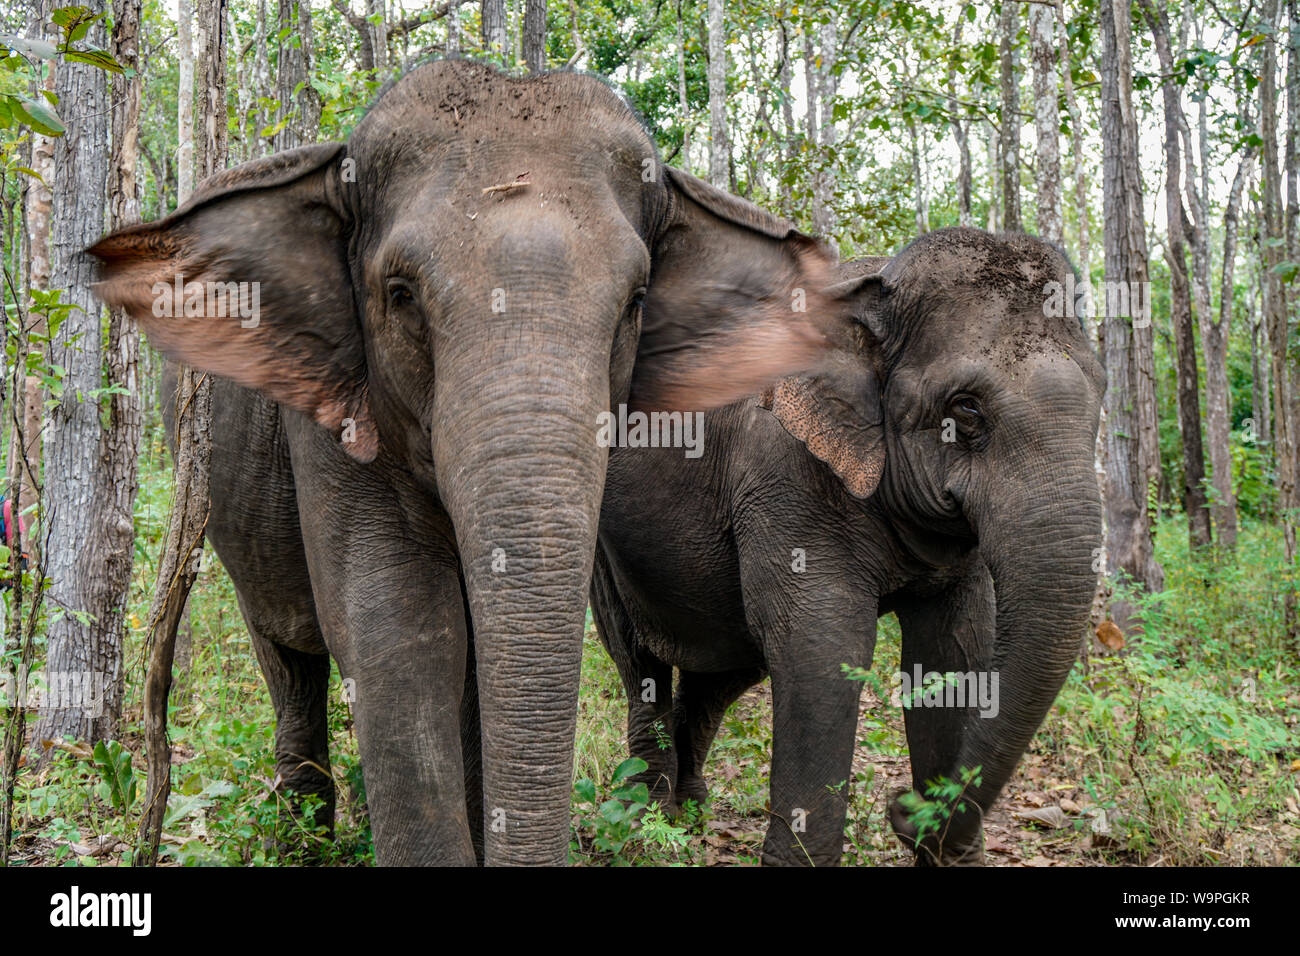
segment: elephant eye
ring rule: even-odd
[[[415,300],[414,292],[409,284],[405,280],[398,278],[390,278],[387,282],[387,293],[389,307],[395,309],[403,308],[411,306]]]
[[[972,430],[981,429],[985,423],[985,417],[979,400],[970,394],[962,393],[953,397],[948,404],[948,414],[956,420],[963,427]]]

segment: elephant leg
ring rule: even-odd
[[[823,667],[803,661],[772,661],[771,666],[773,702],[773,746],[770,791],[771,814],[763,854],[763,865],[838,865],[841,855],[861,684],[844,678],[839,663],[856,663],[861,657],[846,647],[842,653],[822,657]]]
[[[335,791],[329,762],[327,711],[330,670],[329,656],[322,653],[306,653],[265,639],[253,632],[252,643],[269,690],[276,717],[275,748],[277,776],[276,790],[290,793],[295,807],[305,796],[317,796],[322,802],[313,817],[314,824],[334,833]]]
[[[652,799],[674,814],[679,806],[676,792],[678,756],[674,746],[672,667],[660,660],[647,649],[618,593],[605,557],[598,547],[592,574],[592,609],[599,636],[619,672],[628,700],[627,736],[629,755],[646,761],[647,769],[631,779],[646,783]]]
[[[992,649],[995,633],[996,604],[991,576],[979,554],[972,554],[952,581],[941,586],[937,593],[900,595],[895,607],[902,631],[901,670],[907,676],[926,672],[972,674],[978,679]],[[921,706],[915,702],[904,713],[915,790],[923,794],[928,783],[949,772],[957,762],[966,721],[978,718],[970,707]],[[891,806],[891,820],[900,838],[917,852],[917,865],[981,862],[983,855],[982,841],[970,847],[944,847],[942,837],[917,845],[914,830],[902,808],[895,801]],[[964,812],[978,812],[973,805]]]
[[[329,433],[296,415],[288,428],[311,582],[322,633],[344,676],[353,682],[355,724],[378,865],[473,865],[477,859],[469,825],[462,741],[466,713],[468,630],[455,533],[450,520],[408,474],[380,459],[364,467],[338,452]]]
[[[708,800],[708,791],[703,772],[708,753],[727,709],[747,690],[762,680],[767,671],[762,666],[715,673],[681,671],[675,696],[673,718],[677,756],[677,778],[676,793],[679,803],[691,799],[701,806]]]

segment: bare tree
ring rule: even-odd
[[[192,32],[193,0],[178,0],[178,86],[177,109],[177,194],[178,203],[184,202],[193,191],[194,181],[194,127],[193,122],[194,50]],[[259,31],[259,37],[264,37],[264,31]]]

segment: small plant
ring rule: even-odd
[[[638,819],[649,803],[648,787],[643,783],[628,783],[631,777],[646,770],[648,766],[644,759],[634,757],[624,760],[616,769],[611,783],[612,791],[607,799],[599,803],[596,785],[589,779],[579,780],[575,786],[575,795],[579,804],[593,810],[579,813],[583,827],[591,830],[593,847],[598,851],[618,858],[631,838]]]
[[[101,776],[101,781],[96,787],[96,794],[120,813],[127,814],[136,802],[137,783],[132,765],[133,756],[116,741],[98,741],[93,749],[93,761]]]
[[[968,787],[977,787],[981,784],[980,767],[964,768],[959,772],[960,782],[946,777],[940,777],[926,783],[925,798],[914,792],[901,795],[900,801],[909,821],[915,829],[918,843],[931,835],[937,835],[941,844],[954,814],[967,812],[970,808],[963,798]]]

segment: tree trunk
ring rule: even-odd
[[[819,88],[820,120],[817,137],[818,155],[817,166],[813,176],[813,193],[812,226],[815,234],[830,237],[838,232],[834,208],[833,148],[837,138],[837,132],[833,116],[834,101],[837,94],[838,81],[832,69],[838,57],[838,37],[834,8],[827,8],[825,14],[826,20],[820,26],[819,48],[820,64],[816,71]]]
[[[1293,382],[1288,360],[1288,306],[1286,292],[1275,269],[1283,255],[1276,241],[1286,239],[1281,196],[1281,174],[1277,161],[1277,112],[1279,106],[1276,83],[1277,53],[1275,38],[1269,32],[1262,43],[1263,59],[1260,91],[1264,228],[1262,232],[1264,279],[1264,307],[1272,352],[1273,422],[1279,509],[1281,516],[1287,565],[1294,563],[1296,551],[1296,532],[1292,509],[1296,506],[1295,469],[1295,422],[1292,405]],[[1287,589],[1284,599],[1285,627],[1288,639],[1295,641],[1297,633],[1296,595],[1293,589]],[[1279,0],[1266,0],[1263,11],[1265,23],[1278,22]],[[1296,67],[1296,51],[1292,48],[1288,73],[1288,90]],[[1286,155],[1289,162],[1294,161],[1294,146]]]
[[[155,865],[170,785],[170,746],[167,738],[166,717],[178,625],[196,577],[209,510],[209,467],[211,447],[211,378],[185,366],[179,369],[176,403],[176,448],[171,509],[149,616],[149,662],[144,699],[144,730],[148,760],[148,775],[135,864]],[[226,0],[199,0],[196,9],[196,34],[201,34],[199,72],[204,91],[200,110],[199,172],[203,179],[226,167],[225,14]]]
[[[51,345],[52,359],[67,370],[61,394],[51,411],[45,466],[50,519],[48,564],[51,603],[66,613],[48,624],[47,672],[52,692],[36,728],[37,740],[109,740],[117,737],[122,693],[121,589],[116,586],[121,561],[130,567],[131,516],[126,514],[126,555],[117,552],[124,537],[107,504],[117,496],[101,460],[103,445],[99,398],[104,382],[100,307],[91,290],[96,277],[93,263],[81,252],[103,233],[107,200],[109,117],[106,72],[83,63],[61,63],[54,84],[68,132],[56,142],[51,286],[67,290],[63,301],[75,304]],[[107,46],[102,20],[92,25],[85,41],[101,49]],[[73,694],[53,693],[56,682]],[[96,0],[91,0],[95,13],[104,9]]]
[[[1059,244],[1063,242],[1063,230],[1061,200],[1061,170],[1059,146],[1059,115],[1057,85],[1057,46],[1054,41],[1055,9],[1043,3],[1030,4],[1029,16],[1035,102],[1037,221],[1038,234],[1043,238]]]
[[[710,117],[709,179],[714,186],[724,190],[729,186],[729,167],[730,147],[728,139],[726,108],[726,38],[724,10],[724,0],[708,0],[708,48],[709,58],[707,71]]]
[[[969,121],[963,117],[957,95],[956,72],[954,61],[950,60],[947,75],[950,121],[959,156],[959,173],[957,186],[959,221],[960,226],[974,226],[974,221],[971,209],[972,183],[971,155],[969,141]],[[965,19],[959,15],[955,24],[952,43],[955,50],[960,47]]]
[[[676,9],[677,69],[677,77],[680,120],[682,124],[682,143],[680,148],[678,165],[687,172],[691,170],[689,153],[691,128],[690,113],[685,70],[685,47],[682,11],[682,1],[678,0]]]
[[[1109,571],[1121,570],[1152,592],[1163,587],[1163,571],[1154,558],[1152,517],[1148,504],[1148,486],[1158,473],[1158,445],[1156,441],[1151,322],[1118,303],[1105,308],[1104,347],[1108,385],[1106,396],[1106,513]],[[1131,25],[1127,0],[1102,0],[1100,7],[1102,34],[1101,69],[1101,137],[1103,145],[1104,242],[1106,290],[1144,291],[1149,289],[1141,187],[1137,163],[1137,130],[1132,105]],[[1113,607],[1121,628],[1128,630],[1131,608]]]
[[[1075,185],[1075,199],[1078,240],[1077,245],[1078,266],[1085,280],[1089,280],[1091,273],[1091,237],[1088,196],[1088,178],[1083,155],[1083,120],[1073,84],[1067,32],[1062,0],[1057,0],[1058,23],[1060,34],[1060,55],[1061,73],[1067,108],[1070,118],[1071,159]],[[1093,318],[1089,313],[1087,320],[1090,341],[1097,342],[1097,332]]]
[[[1020,126],[1018,82],[1018,42],[1019,20],[1017,0],[1003,0],[1000,9],[1000,48],[1001,128],[999,140],[999,163],[1001,178],[1003,229],[1010,231],[1022,231],[1022,223],[1019,194],[1020,177],[1019,168]]]
[[[504,57],[506,51],[507,37],[505,0],[481,0],[481,37],[484,49],[491,55]]]
[[[546,42],[547,8],[546,0],[528,0],[524,18],[522,43],[523,51],[523,59],[528,70],[534,73],[542,72],[546,67]]]
[[[277,152],[297,147],[314,141],[318,127],[320,112],[319,96],[307,81],[310,75],[310,40],[311,16],[309,0],[278,0],[277,17],[279,32],[285,36],[279,43],[277,62],[276,97],[280,106],[276,125],[283,124],[272,138],[273,150]],[[295,93],[301,83],[303,88]],[[386,49],[386,42],[379,47]]]
[[[1170,272],[1170,310],[1175,342],[1178,409],[1184,456],[1184,505],[1188,519],[1189,539],[1192,548],[1207,547],[1211,542],[1210,515],[1206,496],[1204,455],[1202,443],[1196,341],[1186,260],[1186,217],[1180,187],[1181,160],[1180,141],[1185,120],[1181,104],[1181,88],[1173,75],[1173,55],[1170,43],[1166,7],[1156,8],[1151,0],[1139,0],[1153,36],[1164,79],[1162,86],[1165,139],[1165,200],[1167,219],[1167,256]]]
[[[178,205],[192,194],[194,183],[194,127],[193,122],[194,58],[194,46],[192,34],[193,0],[178,0],[178,76],[177,119],[178,142],[177,155],[177,199]]]

